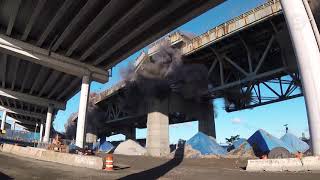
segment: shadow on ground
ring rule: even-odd
[[[176,167],[183,161],[184,153],[184,142],[179,144],[174,156],[174,158],[167,162],[161,165],[144,171],[133,174],[120,178],[120,180],[142,179],[157,179],[164,175],[171,170]]]
[[[14,179],[9,176],[1,172],[0,173],[0,180],[11,180]]]

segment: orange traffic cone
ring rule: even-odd
[[[108,154],[106,157],[105,165],[105,169],[103,170],[109,171],[113,171],[113,158],[112,154]]]

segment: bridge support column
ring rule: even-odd
[[[169,144],[169,127],[168,106],[168,100],[158,101],[160,100],[153,100],[150,104],[148,110],[149,108],[149,112],[147,118],[147,134],[146,145],[148,154],[152,156],[165,156],[170,153]]]
[[[1,130],[5,130],[5,126],[7,114],[7,111],[4,110],[2,116],[1,126]]]
[[[136,128],[134,127],[128,127],[126,130],[125,134],[126,138],[127,139],[136,140]]]
[[[198,122],[198,131],[203,133],[209,136],[216,138],[215,124],[214,115],[213,106],[212,104],[208,104],[208,108],[203,113],[202,119],[199,119]]]
[[[49,142],[50,134],[51,127],[53,115],[53,106],[50,105],[48,108],[46,122],[45,130],[45,134],[43,140],[44,143],[48,143]]]
[[[87,110],[88,102],[90,87],[90,76],[83,76],[82,81],[82,83],[80,97],[79,109],[77,125],[76,138],[76,146],[83,148],[84,146],[85,129],[87,114]]]
[[[13,124],[12,130],[15,130],[16,128],[16,121],[14,119]]]
[[[297,61],[302,79],[303,91],[305,99],[308,118],[309,125],[310,139],[311,137],[313,155],[318,156],[320,155],[320,83],[319,79],[320,65],[320,54],[316,39],[315,34],[313,30],[307,13],[304,5],[302,0],[281,0],[281,2],[288,27],[297,59]]]
[[[43,140],[43,122],[41,119],[40,126],[40,132],[39,136],[40,134],[39,141],[40,142],[44,141]]]

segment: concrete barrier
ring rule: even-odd
[[[320,170],[320,156],[314,156],[310,157],[305,157],[302,159],[302,163],[304,168],[304,170]]]
[[[278,159],[256,160],[248,160],[248,162],[246,170],[249,171],[299,171],[303,170],[302,163],[299,159],[295,158],[290,158],[286,159]]]
[[[103,167],[103,161],[101,157],[91,156],[86,156],[73,154],[61,153],[56,152],[43,149],[36,148],[30,147],[26,147],[16,146],[8,144],[4,144],[2,150],[4,152],[35,159],[40,160],[54,162],[69,165],[88,168],[101,170]]]

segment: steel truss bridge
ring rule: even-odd
[[[254,108],[260,106],[287,100],[302,96],[301,85],[301,80],[298,70],[295,57],[279,0],[275,0],[258,7],[214,28],[203,34],[190,40],[191,39],[178,31],[165,37],[152,45],[147,53],[143,53],[137,59],[136,63],[137,67],[143,62],[146,56],[151,56],[156,53],[159,46],[163,41],[169,41],[171,45],[181,49],[183,56],[184,63],[197,63],[204,64],[208,69],[208,78],[210,82],[210,87],[208,93],[203,96],[209,100],[223,97],[229,92],[235,89],[239,89],[239,96],[245,97],[249,92],[252,96],[251,103],[239,106],[229,105],[225,107],[228,112]],[[119,126],[145,127],[145,115],[130,115],[119,107],[117,103],[125,87],[124,83],[120,82],[115,86],[101,93],[96,100],[96,104],[105,110],[108,114],[105,120],[107,126],[116,132]],[[182,120],[171,118],[170,123],[179,123],[184,121]]]

